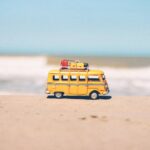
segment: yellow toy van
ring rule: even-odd
[[[52,70],[48,73],[47,86],[46,93],[48,94],[52,94],[57,98],[61,98],[65,95],[70,96],[89,96],[92,100],[98,99],[99,95],[105,95],[109,92],[109,88],[103,71],[99,70],[73,70],[65,69],[62,69],[58,70]]]

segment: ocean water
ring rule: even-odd
[[[56,69],[59,68],[59,65],[49,65],[48,66],[46,57],[0,57],[0,93],[1,95],[18,94],[45,94],[46,83],[48,71],[52,69]],[[136,95],[141,96],[145,95],[146,96],[150,95],[150,67],[134,68],[124,68],[106,67],[94,66],[90,66],[90,69],[100,69],[104,71],[109,85],[110,91],[109,95],[127,95],[132,96]]]

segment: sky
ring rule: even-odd
[[[45,55],[43,54],[56,55],[91,55],[124,56],[150,56],[150,0],[123,0],[125,1],[117,0],[62,0],[0,0],[0,54],[38,54]]]

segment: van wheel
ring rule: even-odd
[[[91,94],[90,92],[90,99],[91,99],[95,100],[98,99],[99,95],[99,93],[95,91],[94,90]]]
[[[55,92],[57,93],[54,93],[54,96],[59,99],[63,97],[63,93],[59,92]]]

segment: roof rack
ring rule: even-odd
[[[59,70],[61,71],[65,71],[68,72],[66,71],[73,72],[88,72],[90,70],[88,69],[83,69],[85,70],[81,69],[64,69],[60,68]]]

